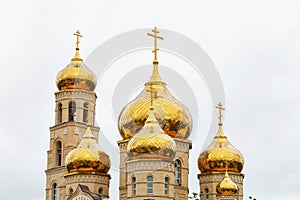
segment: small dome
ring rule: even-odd
[[[154,65],[153,73],[149,81],[145,85],[144,90],[132,101],[123,108],[119,117],[118,125],[119,131],[124,140],[132,137],[134,135],[144,126],[145,122],[148,117],[149,113],[149,109],[151,106],[151,94],[152,94],[155,116],[165,133],[172,137],[184,138],[188,138],[191,132],[192,128],[192,118],[190,113],[188,109],[180,102],[173,97],[168,90],[165,83],[162,81],[158,72],[158,66]]]
[[[237,186],[230,178],[227,172],[227,170],[225,174],[225,175],[222,181],[217,185],[216,190],[219,195],[236,195],[238,191],[238,187]]]
[[[75,172],[82,173],[107,173],[110,168],[110,161],[109,157],[98,145],[95,138],[92,134],[90,127],[88,126],[86,132],[77,148],[73,150],[67,155],[66,159],[65,164],[69,173]]]
[[[226,169],[231,172],[238,172],[238,173],[242,171],[244,163],[244,160],[242,155],[236,148],[231,145],[227,138],[224,134],[222,128],[222,126],[219,126],[219,129],[217,134],[214,138],[212,142],[208,147],[208,148],[201,153],[198,159],[198,167],[201,172],[221,171],[225,171]]]
[[[127,148],[127,152],[130,159],[139,158],[147,158],[172,160],[174,158],[176,150],[176,144],[172,138],[168,135],[164,133],[154,115],[153,108],[151,108],[148,119],[147,119],[144,127],[136,134],[132,137],[128,144]]]
[[[76,49],[76,53],[70,64],[59,72],[57,76],[56,81],[57,88],[61,91],[61,90],[72,89],[81,89],[85,90],[94,91],[95,87],[96,87],[97,81],[96,77],[92,71],[85,65],[79,55],[79,51],[80,50]]]

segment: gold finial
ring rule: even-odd
[[[75,61],[80,61],[76,64],[79,66],[81,64],[82,60],[79,53],[79,45],[80,41],[79,38],[82,37],[83,37],[80,33],[80,31],[78,30],[74,33],[72,34],[76,36],[76,44],[75,42],[76,46],[76,51],[74,57],[70,60]]]
[[[79,50],[79,42],[80,44],[79,38],[82,37],[83,37],[80,33],[79,29],[78,31],[77,29],[76,33],[74,33],[72,34],[76,36],[76,44],[75,42],[76,46],[76,50]]]
[[[154,49],[152,51],[154,54],[154,59],[153,64],[158,64],[157,55],[157,51],[160,49],[158,48],[157,47],[157,39],[159,39],[163,40],[164,38],[160,36],[157,35],[160,33],[157,28],[156,25],[152,30],[153,33],[147,33],[148,36],[154,37]]]
[[[221,102],[219,102],[219,104],[214,108],[217,108],[219,110],[219,114],[218,119],[219,117],[219,121],[218,125],[221,126],[222,126],[222,119],[223,115],[222,114],[222,109],[224,112],[225,108],[223,108],[223,106]]]

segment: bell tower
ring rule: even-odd
[[[94,91],[97,81],[96,77],[92,71],[83,63],[79,53],[79,47],[80,39],[82,36],[78,30],[74,35],[76,36],[76,48],[75,54],[70,63],[58,73],[56,83],[58,90],[55,94],[55,125],[50,128],[50,140],[49,149],[47,152],[47,169],[45,170],[46,176],[46,200],[62,200],[66,199],[66,182],[64,176],[67,172],[65,161],[66,156],[69,152],[77,147],[87,128],[88,112],[88,108],[91,107],[91,118],[90,129],[96,140],[98,143],[98,137],[99,127],[96,127],[94,123],[96,99],[97,97]]]

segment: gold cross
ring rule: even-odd
[[[222,109],[224,112],[225,108],[223,108],[223,106],[221,102],[219,102],[219,104],[214,108],[217,108],[219,111],[219,118],[218,116],[219,120],[219,125],[222,125],[222,119],[223,115],[222,114]]]
[[[153,91],[153,83],[150,83],[150,90],[147,90],[145,91],[150,92],[151,97],[150,98],[151,104],[151,108],[153,105],[153,97],[156,98],[157,98],[157,91]],[[154,92],[154,96],[153,94]]]
[[[80,44],[79,38],[84,36],[80,35],[80,31],[78,29],[75,34],[74,32],[73,35],[77,36],[76,37],[76,44],[75,42],[76,46],[76,50],[79,50],[79,42]]]
[[[155,37],[154,38],[154,49],[151,51],[154,52],[154,61],[157,62],[157,50],[158,52],[159,48],[157,48],[157,39],[159,39],[163,40],[164,38],[160,36],[157,35],[160,33],[157,28],[158,27],[154,27],[152,30],[152,32],[155,34],[149,33],[146,34],[149,36]]]

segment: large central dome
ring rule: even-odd
[[[120,115],[118,125],[119,131],[124,140],[130,138],[140,130],[144,126],[145,122],[148,117],[149,113],[149,109],[151,106],[151,98],[153,102],[155,116],[164,132],[173,137],[184,138],[188,138],[191,132],[192,128],[192,119],[190,113],[186,107],[180,102],[171,95],[167,88],[165,83],[162,81],[158,71],[158,63],[154,63],[154,67],[152,75],[149,81],[145,85],[144,89],[135,99],[125,106]]]

